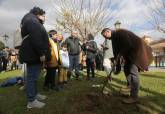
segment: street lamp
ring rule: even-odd
[[[115,29],[120,29],[121,22],[120,21],[116,21],[114,25],[115,27]]]
[[[9,36],[5,34],[6,35],[1,36],[3,37],[4,37],[4,39],[7,46],[7,41],[9,37]]]

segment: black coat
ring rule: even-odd
[[[93,40],[88,41],[87,43],[83,44],[82,48],[83,50],[83,52],[84,50],[87,56],[87,59],[92,59],[93,61],[96,57],[97,53],[97,48],[98,50],[96,42]],[[88,47],[88,48],[87,49],[87,47]]]
[[[150,47],[139,37],[133,33],[127,30],[122,29],[118,29],[120,30],[112,31],[112,37],[111,35],[112,41],[113,50],[115,58],[116,59],[118,55],[120,55],[124,57],[125,61],[131,63],[131,64],[135,64],[141,71],[142,69],[142,71],[147,69],[149,64],[152,62],[153,58],[152,51]]]
[[[22,27],[21,28],[21,32],[22,38],[26,36],[27,35],[29,35],[29,37],[24,40],[21,46],[19,56],[20,54],[20,59],[21,61],[29,64],[33,64],[40,63],[40,56],[44,55],[46,56],[46,60],[49,61],[50,59],[50,51],[49,44],[48,35],[44,27],[40,22],[36,16],[30,13],[27,13],[23,18],[21,23]]]

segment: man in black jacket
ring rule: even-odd
[[[94,64],[97,52],[97,45],[95,41],[94,40],[94,36],[92,34],[88,34],[88,40],[84,45],[83,47],[85,52],[86,52],[86,57],[88,58],[86,58],[87,72],[87,80],[88,80],[92,79],[90,77],[90,70],[92,73],[92,78],[94,78],[95,77],[94,66],[95,68]]]
[[[24,16],[21,23],[21,34],[23,39],[22,44],[20,48],[19,56],[22,62],[26,63],[27,65],[27,77],[26,84],[27,97],[28,101],[27,108],[41,108],[46,104],[39,101],[37,100],[43,100],[47,97],[46,96],[38,94],[37,91],[37,80],[40,74],[41,68],[43,63],[50,60],[50,53],[48,36],[43,24],[45,20],[45,11],[44,11],[38,7],[34,7],[31,11]]]
[[[80,49],[80,45],[79,45],[80,43],[78,37],[78,32],[74,30],[73,32],[72,30],[71,36],[65,40],[65,41],[67,45],[69,56],[69,63],[70,61],[69,72],[70,70],[69,74],[72,74],[73,69],[75,69],[76,78],[78,81],[80,73],[79,72],[79,59]]]

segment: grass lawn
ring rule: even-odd
[[[140,79],[141,81],[141,86],[139,95],[140,101],[138,104],[127,105],[122,103],[121,101],[124,97],[120,95],[119,91],[121,86],[125,85],[125,77],[122,73],[114,77],[113,81],[110,86],[112,92],[112,96],[106,96],[101,93],[101,87],[92,87],[93,84],[103,84],[105,77],[105,72],[98,72],[95,80],[91,81],[86,81],[84,76],[82,76],[82,81],[79,81],[72,79],[71,84],[65,86],[64,90],[59,92],[51,91],[44,91],[42,88],[44,77],[40,76],[39,87],[39,91],[49,97],[44,101],[47,105],[42,109],[26,109],[26,99],[24,91],[19,90],[19,86],[16,86],[4,88],[0,88],[0,114],[165,114],[165,72],[151,72],[141,73]],[[21,71],[12,71],[0,74],[0,83],[10,77],[15,76],[21,75]]]

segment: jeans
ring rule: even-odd
[[[87,71],[87,78],[90,78],[90,70],[92,73],[92,78],[96,77],[95,76],[94,67],[94,60],[86,58],[88,59],[86,59]]]
[[[76,78],[78,78],[80,74],[79,71],[79,55],[69,55],[69,63],[70,61],[69,70],[70,72],[74,71],[72,70],[75,69]]]
[[[28,102],[30,102],[34,101],[37,94],[37,81],[41,71],[41,64],[36,64],[32,65],[27,65],[27,71],[26,86],[27,98]]]
[[[125,67],[125,73],[127,76],[127,80],[130,87],[131,85],[131,89],[130,96],[136,98],[138,97],[138,93],[140,86],[139,76],[138,67],[134,64],[130,64],[126,65],[128,67]]]
[[[50,87],[51,88],[55,86],[55,80],[56,72],[56,68],[47,68],[47,73],[46,73],[44,86],[46,87]]]
[[[16,84],[17,84],[18,81],[17,78],[12,78],[10,79],[9,79],[1,84],[0,83],[0,87],[7,87],[12,86]]]

